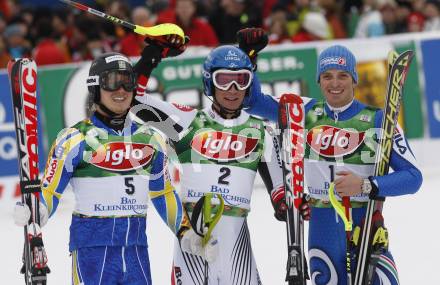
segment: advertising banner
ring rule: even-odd
[[[439,81],[436,77],[440,58],[435,52],[440,46],[440,39],[419,41],[422,48],[418,50],[414,40],[409,40],[394,42],[388,39],[385,45],[380,45],[374,40],[363,42],[349,40],[342,43],[353,50],[358,60],[359,83],[355,91],[356,97],[364,103],[381,107],[385,93],[387,72],[386,54],[392,48],[402,51],[406,49],[416,50],[417,57],[413,60],[404,89],[403,109],[399,121],[404,128],[408,138],[418,138],[424,135],[424,127],[422,107],[422,85],[427,89],[426,93],[430,135],[434,137],[440,136],[440,116]],[[83,62],[76,64],[71,64],[39,68],[38,80],[40,95],[40,125],[43,129],[40,133],[40,158],[43,163],[49,145],[63,128],[73,125],[87,116],[88,91],[85,82],[91,62]],[[316,67],[318,53],[331,43],[321,42],[314,45],[292,45],[270,46],[258,56],[258,73],[264,93],[279,97],[282,93],[292,93],[315,98],[322,98],[319,86],[316,82]],[[149,96],[157,96],[164,100],[200,108],[211,102],[203,95],[202,84],[202,64],[209,50],[203,49],[177,58],[166,59],[154,71],[148,85]],[[0,162],[1,176],[17,175],[17,156],[13,123],[13,116],[7,74],[3,71],[0,75]],[[423,55],[423,66],[417,61]],[[424,78],[426,82],[421,85],[419,80]]]
[[[423,67],[426,86],[425,87],[425,94],[429,127],[429,132],[430,136],[436,138],[440,137],[440,79],[439,75],[440,59],[439,55],[440,45],[440,41],[436,40],[427,40],[421,42],[421,48],[423,52]]]
[[[1,95],[0,108],[0,169],[1,176],[16,175],[18,170],[17,157],[17,148],[15,136],[14,117],[13,118],[12,100],[9,89],[9,84],[7,76],[0,76]]]

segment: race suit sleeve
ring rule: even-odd
[[[249,95],[244,101],[243,105],[247,113],[263,118],[276,123],[278,122],[279,102],[280,98],[265,94],[261,92],[261,86],[258,77],[254,74],[254,81],[252,85],[250,97]],[[311,107],[312,107],[316,100],[308,97],[302,97],[305,107],[306,114]]]
[[[243,105],[247,113],[267,119],[273,122],[277,122],[278,118],[278,101],[275,97],[265,94],[261,92],[261,86],[258,77],[254,72],[254,76],[250,94],[250,96],[244,100]]]
[[[68,184],[76,167],[81,159],[85,142],[84,137],[76,128],[70,128],[64,130],[57,138],[50,149],[44,173],[41,182],[42,195],[41,201],[47,208],[50,216],[52,216],[55,212],[59,203],[60,199]]]
[[[190,227],[189,221],[183,207],[180,199],[171,182],[168,167],[167,158],[163,151],[164,148],[158,148],[159,150],[154,160],[150,174],[149,189],[149,193],[152,203],[162,219],[176,235],[180,232],[183,227],[188,228]]]
[[[284,186],[282,170],[281,165],[280,150],[280,146],[274,131],[270,126],[265,126],[265,130],[264,145],[263,154],[258,166],[258,170],[267,190],[270,195],[272,203],[276,202],[284,197]]]
[[[373,181],[376,185],[378,189],[377,196],[383,197],[390,196],[396,196],[408,194],[412,194],[418,191],[421,185],[423,180],[421,172],[417,166],[415,157],[410,147],[402,129],[398,123],[393,140],[393,148],[391,152],[390,165],[394,172],[387,175],[373,177]],[[383,115],[383,111],[377,111],[379,112],[376,117],[375,126],[380,129]]]
[[[146,90],[148,79],[142,76],[138,78],[136,93],[134,104],[129,113],[133,114],[142,121],[150,126],[159,130],[165,134],[169,138],[174,141],[177,141],[183,137],[197,113],[197,111],[187,106],[166,102],[147,94],[146,95]]]

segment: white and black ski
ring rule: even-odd
[[[280,130],[279,136],[281,145],[285,193],[286,203],[288,208],[286,220],[288,255],[286,280],[289,285],[305,285],[309,278],[308,273],[307,264],[304,252],[304,223],[299,208],[303,200],[304,190],[304,131],[305,113],[303,101],[300,96],[292,94],[283,94],[280,99],[279,104],[279,118],[278,123]]]
[[[400,106],[402,99],[402,92],[406,77],[414,52],[409,50],[402,53],[396,57],[391,53],[388,59],[390,68],[388,82],[384,111],[378,148],[376,152],[375,169],[374,176],[382,176],[388,174],[389,168],[390,157],[393,145],[393,137],[395,132]],[[379,197],[376,199],[370,199],[368,203],[366,215],[360,238],[360,243],[357,255],[357,264],[354,283],[356,285],[367,285],[372,284],[374,272],[380,255],[385,249],[380,242],[372,238],[381,234],[386,236],[386,230],[384,226],[381,212],[385,198]]]
[[[24,235],[25,239],[23,257],[23,266],[21,270],[25,277],[25,281],[27,285],[45,285],[47,280],[46,276],[50,271],[47,265],[47,258],[43,243],[40,227],[39,204],[38,200],[41,190],[40,186],[38,160],[38,124],[37,101],[37,68],[35,62],[29,58],[11,60],[8,64],[8,70],[13,106],[18,154],[19,171],[21,194],[22,202],[28,205],[31,210],[31,217],[27,226],[24,227]]]

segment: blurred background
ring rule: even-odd
[[[265,93],[276,96],[287,92],[317,98],[321,96],[315,77],[317,58],[320,50],[337,43],[351,48],[358,60],[359,83],[355,92],[358,99],[371,105],[382,107],[386,90],[387,66],[387,53],[393,49],[400,51],[411,49],[416,53],[408,75],[399,119],[419,161],[426,180],[419,197],[419,210],[435,209],[434,202],[440,198],[434,191],[440,186],[439,150],[440,142],[440,0],[217,0],[80,0],[81,3],[137,25],[148,26],[169,22],[178,24],[191,39],[188,50],[177,58],[167,59],[155,69],[148,85],[148,92],[165,100],[201,108],[209,103],[202,93],[201,66],[210,49],[222,44],[235,43],[236,31],[246,27],[263,27],[269,35],[270,45],[261,52],[258,61],[258,75]],[[40,169],[44,168],[48,147],[62,128],[67,127],[86,117],[88,92],[85,84],[91,60],[104,52],[115,51],[123,53],[136,61],[144,45],[142,37],[98,17],[72,8],[56,0],[0,0],[0,238],[3,245],[18,242],[9,252],[17,253],[10,268],[18,271],[4,283],[2,277],[8,261],[2,258],[0,268],[0,284],[17,284],[21,250],[21,230],[13,226],[10,216],[14,202],[19,198],[17,154],[10,88],[5,68],[10,58],[33,57],[38,65],[39,115],[39,147]],[[70,274],[67,244],[68,220],[74,201],[68,192],[65,202],[52,225],[48,224],[49,241],[63,247],[63,260],[60,266],[67,273],[55,280],[66,280],[67,285]],[[411,268],[415,264],[407,260],[402,262],[405,284],[440,284],[439,280],[430,277],[436,261],[433,257],[418,266],[433,265],[418,272],[426,279],[412,279]],[[387,217],[403,228],[411,218],[412,200],[399,198],[400,203]],[[394,235],[403,239],[398,250],[405,260],[405,251],[415,251],[411,259],[418,257],[412,236],[420,243],[419,235],[409,227],[406,233],[399,227]],[[278,251],[272,249],[262,240],[256,250],[266,247],[268,252],[260,253],[263,280],[270,280],[272,269],[264,269],[264,262],[271,264],[270,254],[277,256]],[[437,233],[433,231],[426,243],[430,254],[440,253],[440,248],[434,240]],[[262,233],[271,233],[270,227],[274,222],[268,207],[267,214],[268,224],[253,230]],[[262,181],[257,180],[258,198],[262,195]],[[275,232],[285,237],[284,228],[278,224]],[[424,230],[434,223],[427,218],[425,224]],[[282,284],[282,281],[270,281],[264,284]],[[63,240],[56,233],[60,228],[63,232]],[[281,261],[280,271],[284,271],[284,256]],[[167,266],[165,273],[168,281],[169,271]],[[165,265],[170,265],[169,255]],[[6,231],[15,235],[3,235]],[[178,184],[178,174],[174,182]]]

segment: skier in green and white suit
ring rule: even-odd
[[[243,101],[249,93],[253,82],[253,65],[247,55],[238,47],[225,45],[212,50],[205,61],[203,68],[204,94],[214,101],[210,106],[202,110],[194,110],[188,107],[167,103],[150,96],[141,94],[139,85],[136,100],[146,105],[138,105],[131,109],[138,117],[163,131],[172,141],[181,166],[181,197],[183,204],[191,217],[194,205],[206,193],[220,193],[226,205],[222,216],[212,233],[211,242],[204,248],[195,245],[200,244],[200,237],[191,230],[175,245],[172,284],[204,284],[205,274],[208,273],[209,284],[261,284],[251,247],[246,217],[249,211],[254,180],[258,169],[264,181],[274,207],[276,216],[285,214],[283,179],[278,152],[278,145],[271,129],[261,120],[251,116],[242,110]],[[161,53],[162,47],[152,43],[144,49],[141,59],[135,68],[147,77],[157,59],[153,60],[155,52]],[[205,260],[210,264],[206,273],[205,269]],[[142,85],[142,79],[137,80]]]

